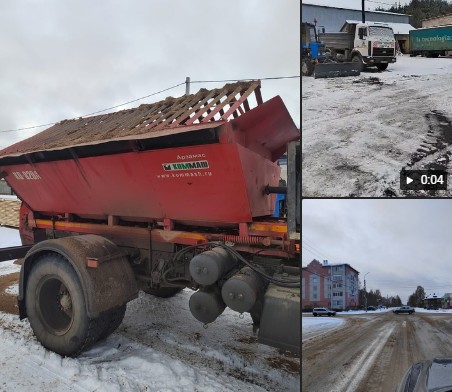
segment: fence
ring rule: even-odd
[[[2,199],[0,195],[0,225],[2,226],[19,227],[19,213],[21,204],[21,200],[11,199]]]

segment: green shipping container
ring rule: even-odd
[[[414,30],[410,30],[409,34],[410,40],[410,47],[411,51],[445,51],[452,50],[452,26],[444,26],[440,27],[425,28]]]

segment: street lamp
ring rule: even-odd
[[[365,310],[367,313],[367,299],[366,282],[366,276],[371,272],[369,272],[364,275],[364,286],[365,302]]]

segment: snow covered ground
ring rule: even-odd
[[[413,58],[406,56],[397,56],[397,63],[389,65],[388,70],[383,72],[374,71],[362,72],[360,76],[326,79],[302,78],[302,163],[303,181],[302,192],[304,197],[367,197],[424,195],[451,196],[452,191],[400,191],[399,176],[402,169],[442,168],[451,171],[452,139],[452,58]]]
[[[320,335],[323,333],[328,332],[337,328],[341,326],[345,323],[345,319],[334,317],[302,317],[302,340],[303,342],[307,340]]]
[[[192,292],[187,289],[174,297],[167,299],[159,299],[143,293],[135,300],[129,303],[124,321],[115,333],[89,351],[74,359],[62,357],[45,349],[36,341],[27,320],[20,321],[17,315],[0,312],[0,345],[1,349],[0,364],[0,391],[109,391],[296,391],[300,390],[300,359],[292,355],[258,343],[253,335],[251,318],[246,314],[244,318],[228,309],[206,329],[191,316],[187,303]],[[12,246],[20,244],[17,230],[0,227],[0,246]],[[21,268],[11,262],[0,263],[0,276],[17,272]],[[17,284],[7,289],[17,294]]]
[[[392,312],[395,308],[388,308],[386,309],[381,309],[374,311],[366,311],[362,310],[338,312],[336,313],[336,317],[328,317],[324,316],[320,317],[314,317],[311,312],[302,313],[302,342],[332,331],[345,325],[347,315],[348,316],[355,316],[374,315],[383,314],[388,312]],[[438,314],[452,314],[452,309],[427,310],[423,308],[415,307],[415,313]]]

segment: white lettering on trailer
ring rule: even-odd
[[[21,180],[38,180],[42,179],[38,173],[36,172],[38,171],[24,171],[20,172],[12,172],[13,175],[16,179]]]
[[[200,154],[186,155],[177,155],[177,159],[180,160],[194,159],[201,158],[206,158],[206,157],[205,153],[198,153]]]

